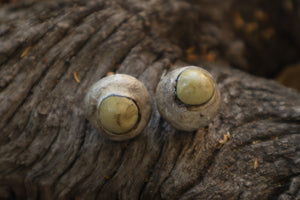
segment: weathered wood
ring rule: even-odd
[[[216,79],[222,95],[221,111],[209,125],[195,132],[181,132],[174,129],[161,118],[155,106],[155,88],[162,74],[171,69],[189,64],[182,61],[184,41],[193,42],[198,35],[206,45],[220,42],[225,47],[238,41],[223,21],[231,1],[199,1],[196,5],[192,2],[174,1],[119,1],[71,1],[28,3],[0,7],[0,131],[0,199],[277,199],[300,199],[300,97],[299,93],[281,86],[275,82],[250,75],[227,66],[228,54],[219,56],[216,64],[206,64],[201,61],[194,62],[211,72]],[[82,108],[83,98],[90,86],[110,71],[129,74],[136,77],[146,85],[152,97],[154,108],[150,122],[143,132],[137,138],[124,142],[113,142],[101,137],[85,118]],[[189,22],[199,18],[200,31],[194,30]],[[240,62],[247,62],[241,54],[235,54],[235,58],[240,58]],[[73,78],[76,71],[80,84]],[[226,141],[224,137],[230,134],[230,138]]]

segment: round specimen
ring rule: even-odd
[[[99,118],[102,125],[105,129],[113,133],[119,134],[123,134],[134,128],[137,122],[138,122],[139,114],[139,110],[137,106],[133,100],[126,97],[116,96],[112,96],[105,98],[101,103],[99,109]]]
[[[218,112],[220,104],[220,93],[215,82],[209,72],[199,67],[193,66],[186,66],[188,67],[178,68],[172,71],[171,71],[161,78],[156,90],[156,97],[158,110],[164,119],[174,127],[179,130],[190,131],[194,131],[204,126],[208,125]]]
[[[135,78],[131,76],[123,74],[117,74],[102,78],[91,87],[87,93],[84,100],[84,109],[87,117],[93,126],[98,130],[100,134],[112,140],[119,141],[127,140],[135,137],[143,131],[147,124],[150,118],[152,110],[152,104],[150,96],[144,84]]]
[[[211,78],[209,77],[204,73],[200,70],[192,68],[193,69],[188,69],[182,72],[178,77],[176,87],[176,93],[179,100],[183,103],[189,105],[200,105],[206,102],[213,96],[214,90],[214,85]]]

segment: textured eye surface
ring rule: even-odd
[[[146,126],[151,116],[152,106],[151,100],[148,92],[143,83],[131,76],[123,74],[118,74],[116,75],[112,75],[104,78],[95,83],[89,90],[84,99],[84,108],[88,119],[101,134],[112,140],[120,141],[133,138],[139,134]]]
[[[179,74],[178,79],[177,77],[176,92],[177,96],[179,100],[185,104],[190,105],[200,105],[206,102],[213,96],[214,90],[214,84],[211,78],[201,71],[197,69],[191,68],[193,69],[188,69]]]
[[[158,110],[164,119],[177,129],[187,131],[193,131],[207,125],[217,113],[220,105],[220,93],[215,82],[210,73],[199,67],[190,66],[176,69],[170,72],[160,80],[156,90],[156,97]]]

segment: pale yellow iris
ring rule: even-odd
[[[102,127],[107,130],[113,133],[118,134],[122,134],[127,132],[131,130],[136,124],[138,122],[139,114],[138,108],[134,101],[128,98],[120,96],[111,96],[106,98],[101,102],[99,110],[99,117]]]
[[[176,91],[177,96],[182,103],[189,105],[199,105],[204,103],[208,101],[212,96],[214,92],[214,85],[210,77],[200,70],[196,69],[189,69],[184,71],[179,75],[179,76],[177,80]]]

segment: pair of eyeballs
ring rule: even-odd
[[[86,96],[84,101],[84,105],[87,117],[94,126],[109,139],[119,141],[130,139],[138,135],[146,126],[150,118],[152,110],[152,105],[150,96],[144,84],[135,78],[131,76],[123,74],[116,74],[104,78],[97,82],[91,87]],[[198,67],[191,66],[177,69],[170,72],[160,80],[156,90],[156,97],[158,110],[164,119],[177,129],[185,131],[193,131],[207,125],[217,113],[220,103],[220,93],[215,82],[210,74],[205,70]]]

